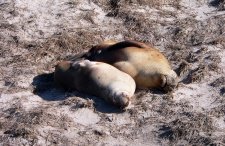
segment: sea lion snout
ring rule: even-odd
[[[171,71],[168,75],[164,75],[164,77],[163,81],[164,79],[163,84],[164,84],[163,89],[165,92],[171,92],[172,91],[177,87],[179,79],[178,78],[177,74],[172,70]]]
[[[127,107],[130,103],[130,99],[131,97],[127,94],[129,93],[123,92],[118,95],[115,95],[114,97],[114,101],[113,102],[118,106],[122,108],[123,108]]]

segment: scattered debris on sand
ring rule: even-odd
[[[183,0],[164,1],[144,0],[60,0],[0,0],[0,125],[0,145],[225,145],[225,101],[224,97],[225,89],[224,79],[225,67],[225,21],[224,0],[195,0],[191,1]],[[174,69],[180,77],[179,87],[171,94],[164,94],[158,91],[151,90],[147,91],[137,91],[130,107],[124,111],[114,107],[101,99],[73,91],[65,91],[56,87],[53,82],[52,73],[57,62],[88,50],[94,45],[108,39],[119,40],[130,39],[152,44],[158,48],[170,61]]]

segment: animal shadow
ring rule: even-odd
[[[74,97],[75,96],[80,97],[84,99],[90,99],[94,101],[94,106],[95,110],[104,113],[119,113],[123,112],[123,110],[107,102],[103,99],[102,98],[89,95],[82,93],[80,93],[76,91],[66,90],[55,84],[54,79],[54,73],[51,73],[47,74],[42,74],[37,76],[33,78],[33,80],[32,84],[34,88],[33,93],[37,95],[43,99],[43,100],[50,101],[62,101],[67,99],[73,96]]]

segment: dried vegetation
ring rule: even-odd
[[[195,15],[187,12],[186,7],[178,0],[172,2],[148,0],[100,0],[80,1],[70,0],[62,1],[64,11],[53,15],[62,22],[68,19],[74,23],[83,20],[89,27],[82,28],[82,24],[76,29],[69,23],[63,27],[51,26],[57,28],[53,34],[42,31],[43,38],[33,37],[26,39],[21,32],[37,32],[29,28],[30,24],[13,23],[13,18],[22,17],[22,10],[17,8],[14,0],[2,0],[0,4],[0,102],[0,110],[0,145],[78,145],[98,145],[127,145],[131,144],[154,145],[221,145],[225,143],[225,133],[214,123],[215,119],[224,118],[225,112],[225,104],[224,97],[225,89],[222,64],[224,59],[220,52],[224,52],[225,44],[225,17],[219,13],[224,11],[224,0],[215,0],[208,3],[202,3],[216,8],[215,15],[211,15],[203,20],[196,19]],[[72,58],[77,54],[84,52],[94,45],[106,39],[113,39],[117,40],[132,39],[152,44],[157,47],[165,54],[180,77],[180,85],[175,93],[166,95],[156,91],[138,91],[132,102],[133,107],[125,111],[118,110],[98,98],[74,92],[60,90],[54,85],[51,72],[54,70],[54,66],[59,60]],[[195,85],[207,84],[215,93],[215,97],[209,97],[213,99],[216,106],[199,110],[194,109],[192,98],[196,99],[200,96],[187,95],[187,100],[178,101],[173,98],[182,86],[189,88]],[[41,105],[26,110],[25,101],[28,97],[18,96],[6,102],[2,100],[7,94],[11,95],[25,91],[35,92],[27,101],[37,97],[42,98]],[[78,112],[88,110],[99,117],[99,121],[92,125],[83,125],[72,115],[79,115]],[[96,17],[101,9],[108,22],[97,23],[100,17]],[[81,12],[77,17],[68,16],[74,9]],[[78,7],[81,3],[89,5],[87,9]],[[182,13],[186,18],[177,15]],[[88,8],[95,5],[93,9]],[[218,136],[216,132],[222,133]],[[47,38],[43,37],[47,34]]]

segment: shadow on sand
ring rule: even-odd
[[[47,74],[42,74],[35,77],[33,79],[32,85],[34,86],[34,90],[33,93],[39,96],[43,99],[47,101],[62,101],[73,96],[77,96],[86,99],[92,99],[94,102],[94,106],[96,110],[96,111],[104,113],[119,113],[123,112],[123,110],[106,102],[106,101],[98,97],[92,96],[85,94],[77,92],[69,91],[65,90],[62,88],[61,88],[54,83],[54,73],[51,73]]]

